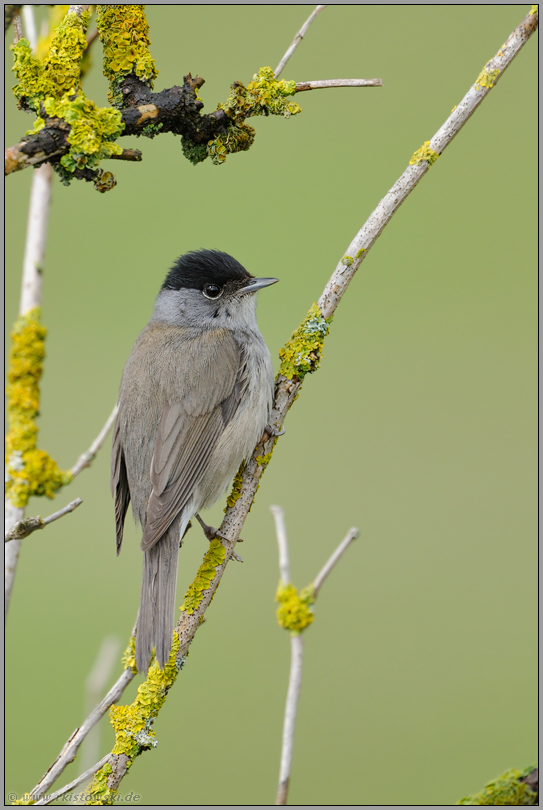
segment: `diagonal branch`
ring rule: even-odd
[[[275,76],[277,79],[289,60],[307,32],[307,31],[311,24],[319,13],[326,8],[326,5],[317,5],[302,27],[295,36],[292,42],[275,70]]]
[[[437,157],[453,139],[494,85],[498,76],[506,69],[537,27],[538,23],[537,14],[529,14],[514,31],[497,54],[485,67],[458,107],[431,141],[432,147],[428,150],[428,143],[416,152],[404,174],[382,200],[351,244],[349,254],[342,258],[319,299],[318,306],[310,310],[311,317],[300,326],[294,336],[312,335],[326,325],[323,318],[328,319],[332,316],[362,260],[399,207],[419,182]],[[191,595],[190,608],[184,607],[175,628],[179,645],[170,661],[180,669],[196,632],[217,589],[227,564],[232,555],[246,517],[251,507],[263,473],[269,461],[286,415],[299,393],[306,372],[315,368],[319,358],[302,357],[299,374],[294,371],[288,378],[280,372],[276,380],[275,397],[269,422],[273,435],[266,431],[250,458],[236,477],[220,529],[220,563],[216,547],[210,547],[195,581],[187,593]],[[102,803],[114,802],[117,789],[132,763],[135,754],[111,754],[110,763],[111,771],[98,773],[95,786],[107,779],[108,796]],[[175,679],[175,675],[167,683],[162,694],[162,702]],[[146,714],[147,720],[152,720],[159,712]],[[150,668],[151,678],[156,678],[158,670]],[[132,733],[125,726],[123,730],[124,738]],[[215,575],[209,580],[210,567],[215,569]],[[136,755],[146,749],[142,746],[137,749]],[[201,584],[205,574],[205,588]]]

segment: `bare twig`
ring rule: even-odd
[[[31,792],[33,798],[45,794],[67,766],[75,759],[78,749],[89,732],[105,714],[113,704],[120,699],[126,687],[136,675],[131,669],[125,669],[114,685],[103,699],[90,714],[82,725],[73,734],[69,739],[56,760]]]
[[[22,5],[22,16],[23,16],[26,33],[26,37],[28,40],[31,48],[34,52],[37,46],[38,38],[33,6],[29,4]]]
[[[114,636],[106,636],[103,640],[96,659],[85,683],[85,715],[89,714],[98,702],[103,691],[106,686],[118,658],[121,644],[119,639]],[[100,728],[97,723],[87,735],[81,749],[80,771],[87,771],[91,764],[98,758],[100,751]]]
[[[125,689],[135,676],[135,672],[130,668],[123,670],[121,675],[102,700],[90,713],[82,725],[74,731],[65,744],[57,758],[44,775],[40,781],[30,793],[33,798],[45,794],[68,765],[74,760],[78,750],[88,734],[114,703],[119,701]],[[131,632],[131,638],[135,638],[139,616],[139,612]]]
[[[66,506],[44,519],[39,516],[24,519],[15,524],[5,536],[5,543],[16,540],[21,540],[33,533],[34,531],[42,529],[47,525],[53,522],[76,509],[83,502],[81,498],[77,498]]]
[[[326,8],[326,5],[317,5],[298,33],[295,36],[292,42],[275,70],[275,76],[277,79],[305,35],[309,27],[318,14],[324,9]]]
[[[331,80],[296,82],[296,93],[316,89],[320,89],[342,87],[379,87],[384,85],[381,79],[331,79]]]
[[[126,161],[139,162],[142,160],[142,151],[135,149],[123,149],[122,153],[118,155],[111,155],[109,159],[124,160]]]
[[[69,6],[68,13],[75,13],[80,18],[83,12],[89,9],[90,4],[77,4]]]
[[[350,545],[359,535],[359,530],[353,526],[349,531],[344,539],[333,553],[329,559],[315,578],[313,582],[313,597],[316,599],[321,586],[329,574]]]
[[[104,442],[114,423],[118,409],[116,404],[98,436],[91,445],[88,451],[83,453],[71,469],[72,478],[76,477],[80,472],[91,464]]]
[[[285,805],[287,799],[293,754],[293,750],[296,716],[302,681],[303,663],[303,635],[291,635],[291,664],[284,719],[279,781],[275,805]]]
[[[270,509],[275,522],[276,533],[279,550],[279,564],[281,581],[286,585],[290,583],[290,570],[288,546],[285,519],[283,509],[279,506],[271,505]]]
[[[17,43],[24,35],[19,9],[17,9],[13,16],[14,38],[14,43]]]
[[[107,753],[101,760],[81,774],[74,780],[52,794],[44,794],[42,798],[38,798],[38,800],[34,801],[34,806],[44,806],[50,804],[67,793],[91,778],[99,769],[105,765],[111,755]]]

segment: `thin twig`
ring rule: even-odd
[[[296,82],[296,93],[316,89],[320,89],[342,87],[379,87],[384,85],[381,79],[331,79],[331,80]]]
[[[74,760],[79,748],[88,734],[114,703],[119,701],[125,689],[136,674],[130,669],[125,669],[103,699],[90,713],[82,725],[74,731],[65,744],[57,758],[31,792],[31,797],[36,797],[46,793],[69,764]],[[131,633],[131,638],[135,638],[139,616],[139,611]]]
[[[30,793],[33,798],[46,793],[67,766],[75,759],[78,749],[89,732],[100,720],[114,703],[120,699],[126,687],[136,675],[131,669],[125,669],[114,685],[103,699],[82,724],[69,739],[57,759],[44,775],[40,781]]]
[[[29,4],[22,5],[22,14],[24,21],[26,33],[26,37],[28,40],[31,48],[34,52],[37,46],[38,38],[33,6]]]
[[[315,578],[313,582],[313,597],[316,598],[321,587],[326,578],[350,545],[359,535],[359,530],[353,526],[349,531],[344,539],[333,553],[329,559]]]
[[[292,42],[275,70],[275,76],[277,79],[305,35],[309,27],[318,14],[324,9],[326,8],[326,5],[317,5],[302,27],[295,36]]]
[[[13,16],[14,40],[15,44],[24,37],[24,33],[20,16],[20,12],[17,8]]]
[[[110,159],[122,160],[126,161],[139,162],[142,160],[142,151],[135,149],[123,149],[122,153],[118,155],[110,155]]]
[[[83,453],[71,469],[72,478],[76,477],[80,472],[91,464],[104,442],[114,423],[118,409],[116,404],[113,410],[107,420],[104,426],[97,437],[91,445],[88,451]]]
[[[53,522],[76,509],[83,502],[81,498],[77,498],[66,506],[44,519],[39,516],[24,519],[15,524],[5,536],[5,543],[16,540],[21,540],[33,533],[34,531],[42,529],[47,525]]]
[[[98,29],[95,28],[87,37],[87,42],[86,51],[89,51],[88,50],[93,43],[99,36],[99,34]]]
[[[281,758],[279,782],[275,805],[285,805],[287,799],[292,762],[296,716],[302,681],[303,663],[303,635],[291,635],[291,664],[284,719]]]
[[[100,768],[104,766],[109,759],[110,754],[106,754],[103,758],[90,768],[59,790],[52,794],[44,794],[43,797],[34,802],[34,806],[43,806],[51,804],[51,803],[77,787],[84,782],[92,777]]]
[[[70,5],[67,13],[75,13],[80,18],[83,12],[89,9],[90,4],[78,4],[74,5]]]
[[[118,637],[112,636],[106,636],[103,640],[92,668],[85,682],[85,714],[89,714],[98,702],[110,678],[118,658],[121,643]],[[100,727],[97,723],[88,734],[81,747],[80,762],[80,770],[85,772],[98,757],[100,752]]]
[[[271,505],[270,509],[275,522],[276,534],[279,551],[279,564],[281,581],[286,585],[290,583],[290,570],[288,546],[285,519],[283,509],[279,506]]]

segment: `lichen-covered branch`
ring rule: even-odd
[[[240,469],[227,502],[224,518],[219,529],[220,535],[212,542],[194,581],[187,592],[181,614],[175,627],[172,654],[163,674],[154,662],[135,702],[130,707],[116,707],[112,720],[116,733],[116,743],[108,764],[97,775],[92,787],[95,804],[107,805],[114,802],[119,785],[137,756],[154,745],[150,727],[157,713],[147,699],[151,691],[161,707],[183,663],[188,650],[218,587],[227,564],[233,553],[242,528],[259,486],[261,477],[269,462],[286,414],[299,394],[304,377],[318,367],[322,354],[322,347],[332,317],[362,259],[397,209],[427,171],[432,154],[424,152],[425,158],[413,158],[414,162],[385,198],[390,200],[386,208],[387,216],[375,217],[375,211],[359,233],[364,235],[369,230],[372,235],[368,241],[343,257],[319,299],[280,353],[282,361],[276,382],[274,402],[269,422],[272,434],[265,432],[252,455]],[[468,119],[489,91],[478,81],[479,90],[470,90],[462,104],[466,112],[454,119],[452,128],[447,121],[438,133],[449,132],[448,139],[436,136],[431,145],[432,150],[441,152]],[[509,38],[496,57],[500,62],[502,73],[537,26],[537,15],[528,15]],[[466,110],[465,100],[472,98],[472,93],[481,93]],[[359,234],[351,245],[359,246]]]
[[[498,805],[527,806],[538,805],[538,769],[531,766],[522,771],[512,769],[487,784],[483,790],[478,793],[460,800],[456,805],[481,805],[494,806]]]
[[[415,152],[403,174],[381,201],[351,242],[345,254],[338,264],[318,303],[321,312],[326,318],[332,315],[347,287],[370,249],[394,214],[433,164],[458,133],[495,85],[538,26],[538,14],[530,12],[512,33],[493,58],[487,62],[472,86],[436,134]]]
[[[122,136],[133,135],[151,137],[169,132],[181,136],[182,153],[194,165],[208,158],[219,166],[229,154],[250,149],[256,133],[245,121],[252,116],[280,115],[287,118],[300,112],[301,108],[291,98],[296,92],[325,87],[350,86],[378,86],[381,80],[336,80],[298,83],[280,80],[269,67],[261,68],[246,87],[239,81],[232,83],[229,98],[210,114],[202,114],[203,102],[198,93],[205,80],[187,73],[182,84],[154,93],[153,84],[158,72],[150,52],[149,29],[142,5],[97,5],[97,28],[104,50],[103,71],[109,82],[110,108],[99,108],[85,96],[81,86],[82,59],[87,45],[85,37],[89,16],[86,6],[72,6],[59,27],[43,60],[32,54],[27,39],[22,39],[13,47],[15,58],[14,70],[19,80],[14,91],[21,107],[38,115],[35,125],[20,142],[5,151],[5,175],[49,160],[66,185],[74,178],[92,181],[97,190],[104,192],[114,187],[116,182],[111,172],[106,172],[97,165],[107,158],[130,158],[116,141]],[[318,7],[294,41],[297,45],[314,16],[322,7]],[[142,158],[135,150],[131,154],[133,160]]]
[[[23,539],[36,531],[44,528],[51,523],[75,510],[83,502],[81,498],[77,498],[66,506],[44,519],[39,516],[35,517],[30,517],[22,520],[15,524],[11,530],[5,536],[5,543]]]
[[[314,616],[312,606],[324,581],[348,547],[359,534],[358,529],[352,528],[311,584],[299,592],[291,583],[287,535],[283,510],[277,506],[269,507],[274,518],[279,552],[280,579],[276,597],[279,604],[277,615],[280,626],[289,631],[291,636],[291,663],[284,718],[279,779],[275,805],[286,805],[292,764],[297,707],[301,690],[303,666],[303,639],[302,634],[313,621]]]

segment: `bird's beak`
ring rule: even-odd
[[[246,285],[242,288],[242,292],[244,293],[248,292],[252,293],[276,283],[280,280],[276,278],[251,278]]]

